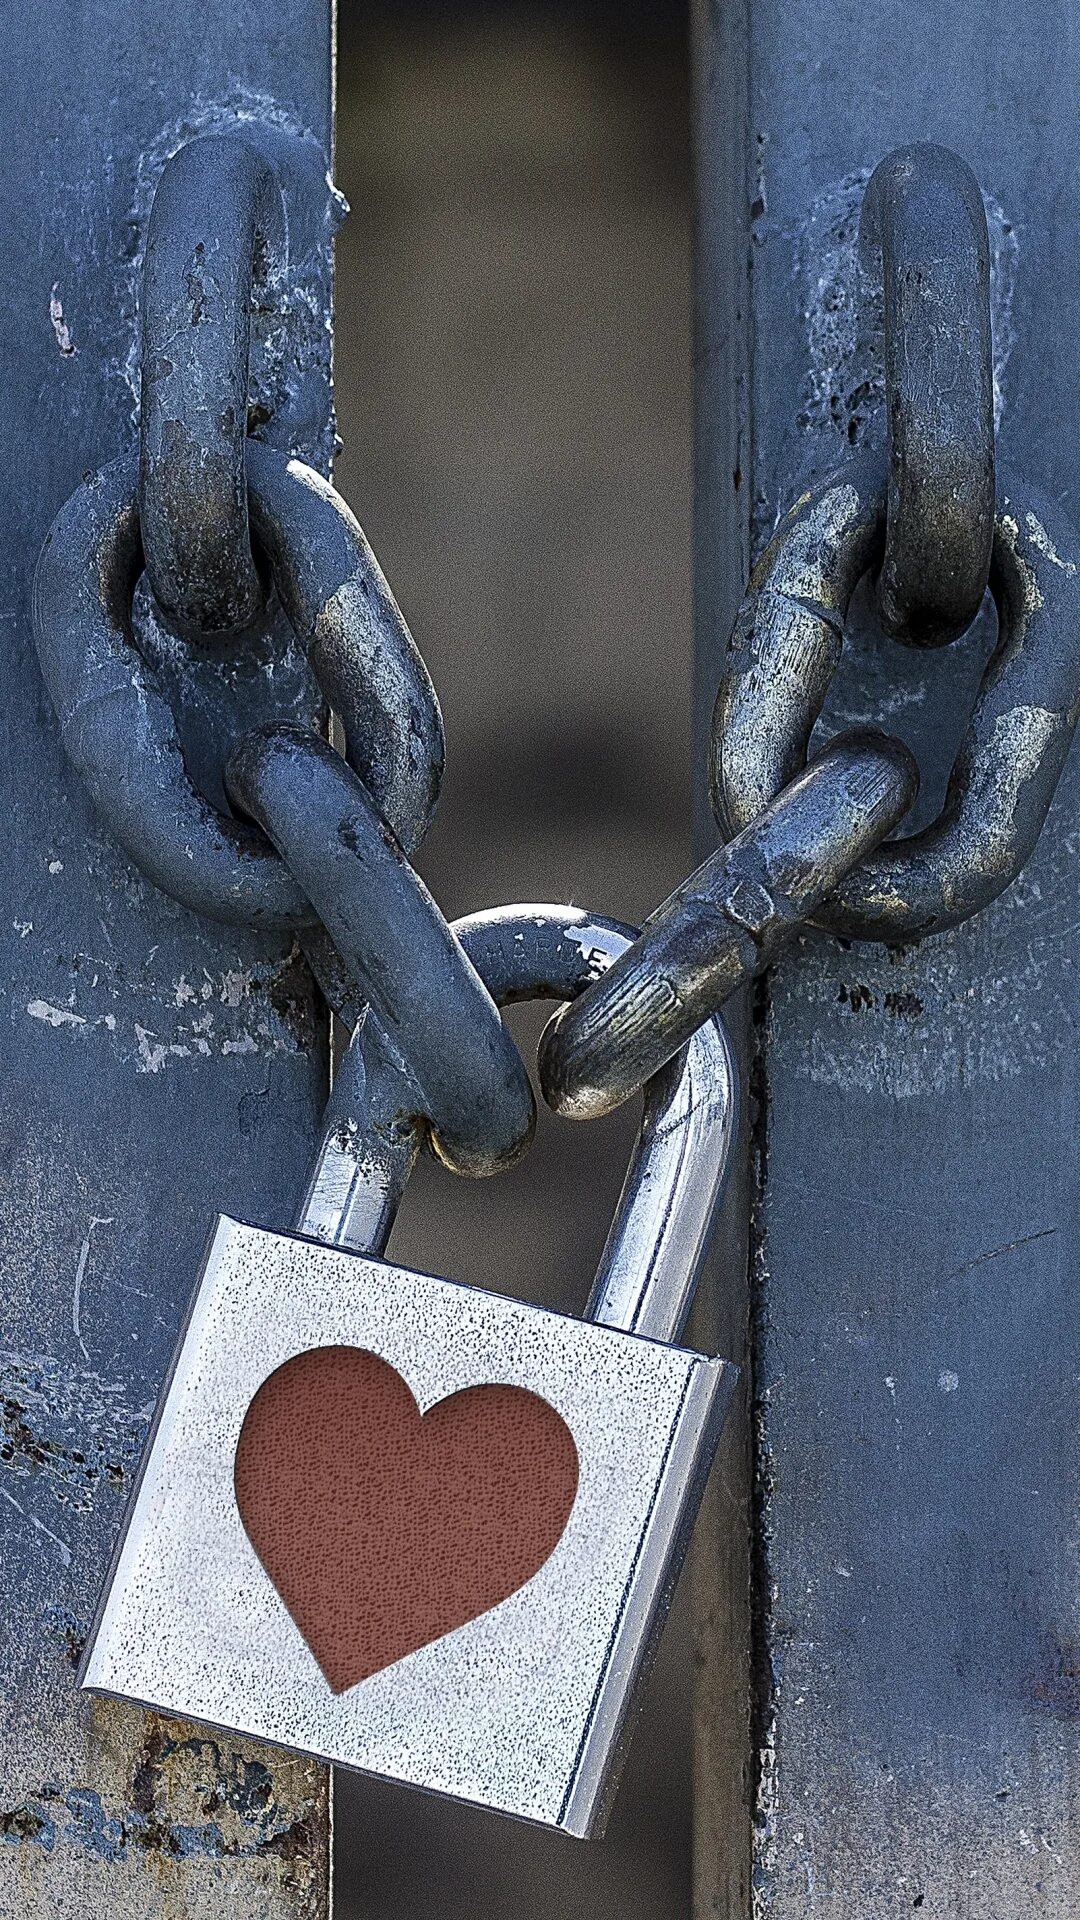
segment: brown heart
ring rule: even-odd
[[[389,1363],[367,1350],[335,1345],[306,1352],[281,1365],[259,1388],[245,1415],[235,1456],[235,1493],[240,1516],[256,1553],[336,1695],[489,1610],[529,1581],[552,1554],[569,1518],[578,1483],[578,1452],[567,1424],[538,1394],[512,1385],[483,1384],[453,1393],[422,1416],[407,1383]]]

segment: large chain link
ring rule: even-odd
[[[175,716],[135,638],[131,608],[143,561],[135,461],[121,460],[89,477],[60,511],[45,541],[35,577],[35,622],[39,657],[68,753],[110,831],[147,877],[194,911],[229,922],[287,929],[308,925],[316,918],[304,891],[261,834],[214,809],[195,786],[181,753]],[[443,761],[442,723],[431,680],[360,528],[339,495],[313,470],[251,440],[245,453],[251,517],[280,599],[329,704],[342,721],[347,758],[404,846],[415,849],[434,811]]]
[[[236,134],[194,141],[167,164],[151,213],[144,276],[141,453],[92,475],[58,514],[39,562],[34,598],[39,653],[67,750],[106,825],[146,875],[189,908],[224,920],[298,931],[325,992],[351,1025],[366,1020],[392,1070],[394,1096],[383,1118],[389,1166],[415,1150],[418,1127],[455,1170],[476,1175],[510,1164],[528,1145],[535,1114],[527,1076],[481,975],[410,864],[435,808],[442,767],[442,721],[428,673],[359,526],[334,489],[310,468],[247,433],[252,290],[281,270],[287,244],[279,174],[258,143]],[[1035,846],[1080,710],[1080,602],[1075,535],[1057,510],[1010,486],[995,500],[988,240],[980,192],[967,167],[943,148],[910,147],[884,160],[868,184],[862,223],[863,260],[882,307],[887,438],[798,501],[761,556],[736,622],[714,714],[711,789],[720,830],[733,837],[673,894],[592,984],[575,961],[571,1001],[549,1025],[540,1049],[541,1082],[550,1105],[577,1118],[602,1113],[641,1089],[801,925],[814,924],[851,938],[907,941],[960,924],[1011,883]],[[971,622],[990,583],[1000,627],[937,821],[909,840],[889,841],[918,791],[917,766],[900,741],[869,729],[842,734],[808,763],[809,744],[840,657],[849,602],[861,578],[875,571],[884,626],[913,645],[946,643]],[[161,618],[187,645],[243,648],[277,596],[344,736],[344,758],[316,733],[283,721],[255,728],[233,743],[220,787],[232,811],[214,806],[186,767],[174,714],[132,622],[133,594],[144,569]]]
[[[251,138],[221,133],[186,144],[166,164],[157,187],[149,221],[142,277],[143,337],[139,490],[139,516],[146,569],[157,603],[172,626],[198,643],[251,625],[266,609],[267,585],[256,564],[249,532],[247,461],[248,399],[252,304],[284,270],[287,226],[282,190],[272,164]]]
[[[924,144],[897,149],[878,165],[867,186],[859,227],[865,278],[881,292],[888,490],[884,547],[878,580],[878,604],[884,626],[897,638],[918,645],[940,645],[965,630],[977,614],[988,584],[995,519],[994,415],[989,241],[982,197],[974,174],[957,155],[939,146]]]

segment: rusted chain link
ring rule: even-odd
[[[921,144],[898,149],[880,163],[866,186],[859,236],[865,272],[881,288],[888,462],[888,496],[884,548],[878,580],[878,600],[884,626],[894,637],[916,645],[942,645],[968,626],[977,613],[988,583],[994,532],[995,483],[989,239],[982,195],[973,173],[959,157],[941,146]]]

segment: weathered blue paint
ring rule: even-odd
[[[0,98],[5,157],[0,362],[4,370],[3,546],[0,552],[0,751],[8,832],[0,905],[0,1126],[4,1171],[0,1202],[0,1691],[0,1917],[192,1916],[313,1917],[326,1912],[328,1828],[325,1776],[309,1764],[243,1743],[215,1743],[121,1705],[78,1698],[73,1672],[209,1220],[217,1207],[283,1227],[291,1216],[326,1085],[326,1031],[307,973],[287,939],[228,931],[190,915],[142,880],[94,819],[65,761],[34,657],[28,589],[47,524],[85,472],[134,449],[138,381],[136,290],[150,194],[166,155],[190,133],[256,117],[296,132],[318,160],[319,198],[275,309],[256,316],[255,400],[288,405],[288,440],[325,469],[332,443],[329,385],[330,6],[323,0],[190,10],[154,0],[133,13],[100,1],[18,9],[7,22],[7,77]],[[287,718],[315,710],[311,681],[294,672],[279,680]]]
[[[45,1782],[38,1797],[0,1816],[0,1840],[9,1845],[34,1845],[50,1855],[58,1846],[109,1864],[151,1855],[180,1860],[315,1859],[318,1837],[315,1820],[298,1815],[295,1805],[282,1806],[277,1799],[275,1777],[268,1764],[225,1751],[214,1739],[169,1737],[152,1733],[133,1777],[132,1803],[121,1810],[107,1808],[99,1792],[87,1786],[62,1790],[56,1782]],[[165,1762],[178,1753],[195,1761],[205,1818],[191,1823],[163,1817],[157,1798]],[[231,1817],[228,1833],[213,1813],[221,1808]]]
[[[1075,1222],[1080,1214],[1075,1077],[1078,769],[1075,751],[1036,851],[1019,881],[969,925],[898,953],[809,936],[784,958],[756,1004],[757,1174],[752,1274],[756,1391],[756,1550],[752,1800],[755,1910],[778,1920],[879,1920],[916,1911],[926,1920],[997,1920],[1025,1912],[1066,1920],[1080,1904],[1077,1519],[1080,1434],[1073,1412],[1080,1359]],[[704,698],[715,683],[741,534],[750,521],[757,547],[802,484],[881,431],[881,368],[859,319],[854,266],[861,189],[886,150],[919,138],[954,146],[973,167],[987,198],[993,268],[996,398],[1002,463],[1076,514],[1080,504],[1074,397],[1080,306],[1070,223],[1080,184],[1074,105],[1080,48],[1065,0],[1025,8],[761,4],[747,12],[701,8],[699,44],[704,169],[701,429],[704,458],[701,665]],[[925,777],[918,821],[931,817],[991,639],[986,624],[934,658],[898,649],[861,617],[829,725],[882,720],[916,747]],[[741,1913],[711,1815],[699,1885],[701,1913]],[[715,158],[731,103],[747,129],[738,157]],[[739,1788],[729,1780],[727,1839],[735,1832]],[[721,257],[736,269],[728,291],[714,272]],[[722,394],[717,368],[742,376]],[[736,56],[718,79],[719,46]]]

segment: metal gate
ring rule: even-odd
[[[1025,874],[978,917],[932,940],[892,949],[803,934],[736,1010],[753,1119],[700,1316],[702,1343],[743,1360],[747,1385],[713,1479],[696,1550],[695,1914],[835,1920],[919,1912],[929,1920],[1072,1916],[1080,1877],[1077,1781],[1076,1385],[1074,1091],[1075,755]],[[255,354],[269,384],[292,397],[271,435],[326,471],[332,450],[329,342],[332,235],[332,9],[320,0],[193,14],[152,0],[135,21],[110,6],[22,8],[8,18],[4,195],[7,465],[2,713],[11,846],[0,945],[7,1004],[2,1063],[7,1176],[0,1191],[0,1496],[4,1714],[0,1760],[0,1915],[320,1917],[330,1909],[330,1786],[312,1762],[75,1692],[74,1672],[197,1261],[213,1170],[214,1204],[277,1228],[289,1221],[328,1083],[328,1018],[292,938],[227,930],[174,904],[140,878],[95,815],[63,755],[33,653],[29,591],[45,530],[82,477],[135,444],[138,296],[151,194],[167,157],[194,134],[263,125],[296,153],[290,255],[276,306],[255,317]],[[698,768],[730,628],[753,560],[795,495],[883,433],[880,340],[862,320],[858,217],[869,174],[888,149],[930,139],[960,151],[984,188],[991,248],[995,405],[1001,466],[1076,513],[1071,396],[1078,301],[1068,247],[1079,165],[1072,129],[1078,40],[1065,0],[1043,0],[1033,14],[894,1],[882,8],[731,3],[695,6]],[[941,652],[902,651],[885,641],[867,605],[857,605],[827,723],[884,722],[914,747],[924,776],[920,820],[933,818],[993,636],[991,616]],[[702,778],[696,837],[703,855],[714,839]],[[305,719],[315,696],[301,675],[288,696]]]

